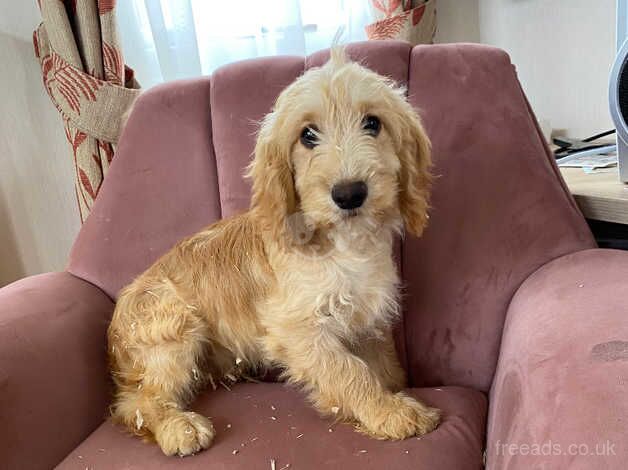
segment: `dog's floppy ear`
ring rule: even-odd
[[[431,165],[431,149],[430,142],[417,115],[410,105],[406,102],[403,107],[405,112],[400,113],[398,121],[400,146],[398,153],[401,165],[399,180],[400,184],[399,199],[400,210],[406,230],[417,236],[421,235],[428,221],[429,200],[432,178],[430,171]]]
[[[287,217],[296,211],[297,206],[290,157],[290,146],[288,142],[282,142],[280,138],[279,125],[275,111],[264,118],[258,135],[254,158],[247,170],[247,176],[252,178],[252,189],[251,208],[262,218],[265,229],[270,231],[277,240],[285,233]]]

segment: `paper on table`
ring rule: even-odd
[[[617,165],[617,155],[615,152],[603,155],[576,155],[568,156],[558,159],[557,163],[559,167],[571,167],[591,169],[612,167]]]

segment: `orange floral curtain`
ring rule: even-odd
[[[436,0],[369,0],[372,16],[376,21],[365,28],[368,39],[395,39],[407,41],[414,45],[419,44],[428,44],[433,42],[436,30]]]
[[[81,221],[86,219],[97,196],[114,154],[122,123],[124,113],[128,110],[139,93],[139,86],[133,77],[132,69],[125,67],[116,25],[115,0],[38,0],[43,20],[33,35],[35,54],[40,62],[45,89],[62,117],[74,164],[76,193]]]

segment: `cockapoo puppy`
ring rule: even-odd
[[[391,329],[398,316],[398,276],[392,254],[394,236],[403,228],[418,236],[426,226],[430,180],[430,146],[419,119],[398,88],[387,79],[347,59],[336,49],[327,65],[307,71],[279,95],[272,112],[263,119],[248,177],[252,178],[252,199],[249,212],[216,223],[177,244],[121,292],[108,332],[111,369],[116,388],[113,416],[135,434],[154,439],[166,455],[189,455],[209,447],[216,432],[208,418],[185,409],[197,391],[211,384],[268,367],[281,367],[285,379],[302,387],[318,412],[354,423],[359,430],[380,439],[401,439],[430,432],[439,423],[439,412],[400,392],[407,380],[395,352]]]

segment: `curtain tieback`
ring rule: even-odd
[[[117,143],[120,134],[126,112],[140,93],[139,87],[132,75],[132,70],[125,66],[126,83],[129,87],[121,86],[109,81],[99,79],[75,67],[68,62],[52,48],[43,22],[34,33],[33,38],[35,53],[40,63],[44,83],[46,90],[57,109],[73,126],[92,137],[108,142]],[[113,56],[110,60],[117,60],[120,56]],[[105,115],[109,119],[102,119]]]

